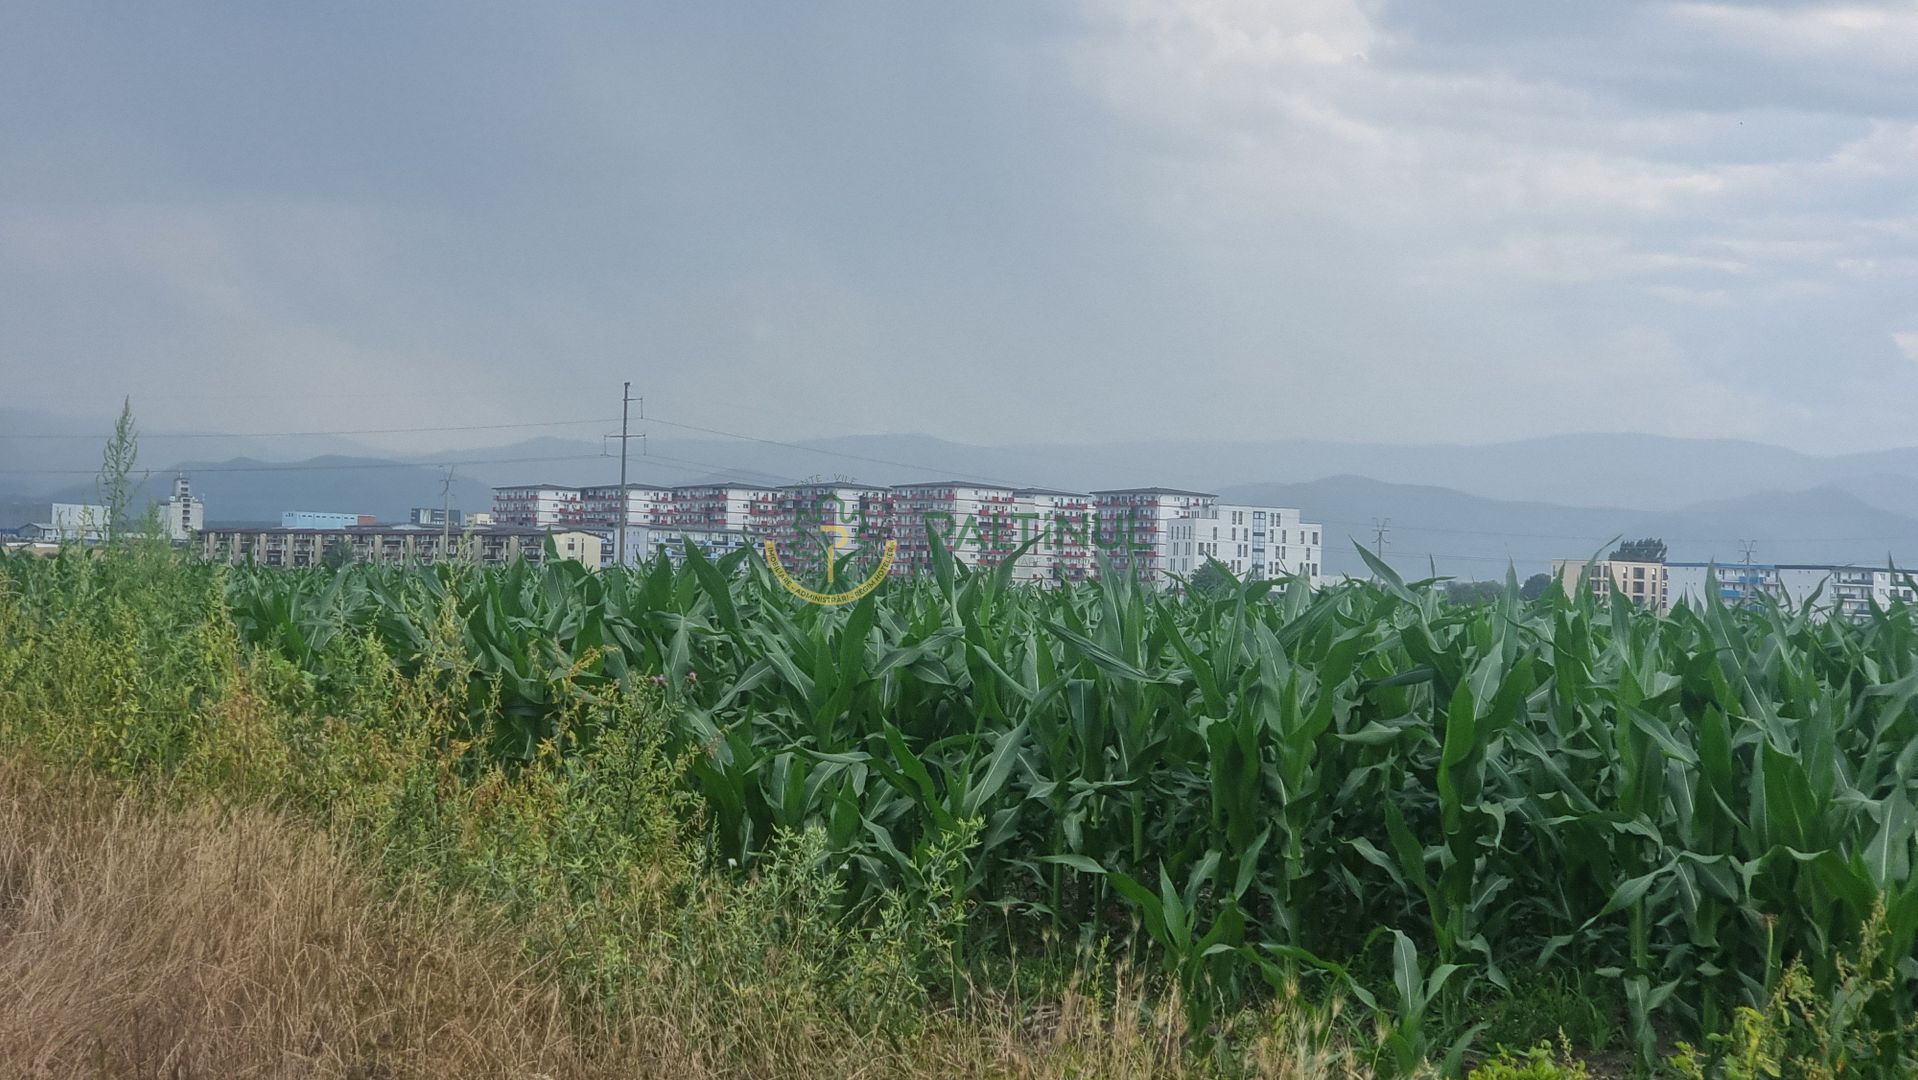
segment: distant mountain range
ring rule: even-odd
[[[1918,447],[1821,457],[1758,443],[1622,434],[1571,435],[1480,445],[1396,445],[1289,440],[1254,443],[1140,439],[1098,444],[969,445],[922,435],[848,436],[788,443],[727,438],[677,438],[657,424],[628,471],[635,482],[671,484],[730,478],[774,484],[831,476],[881,484],[940,479],[964,479],[1083,490],[1154,484],[1214,491],[1232,500],[1296,506],[1326,529],[1326,568],[1333,573],[1363,571],[1350,542],[1374,543],[1374,519],[1389,519],[1384,554],[1408,573],[1498,578],[1509,560],[1524,574],[1545,569],[1550,559],[1591,555],[1617,537],[1661,536],[1675,559],[1739,560],[1742,540],[1754,541],[1756,559],[1767,562],[1918,561]],[[447,464],[454,465],[451,500],[457,508],[485,508],[493,485],[537,482],[614,483],[619,465],[596,443],[554,438],[408,457],[404,461],[334,436],[250,440],[238,457],[233,446],[154,436],[142,439],[142,461],[154,467],[145,495],[162,498],[176,468],[189,471],[212,520],[274,521],[287,509],[347,511],[400,519],[413,506],[440,505]],[[70,435],[111,426],[0,409],[0,457],[0,526],[44,513],[46,500],[90,500],[99,445]]]

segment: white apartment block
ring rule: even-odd
[[[1106,559],[1114,574],[1133,578],[1150,587],[1163,588],[1172,584],[1171,524],[1181,518],[1210,516],[1217,506],[1217,496],[1213,494],[1158,487],[1092,491],[1096,521],[1094,546]]]
[[[1022,582],[1069,583],[1084,581],[1091,575],[1093,567],[1093,501],[1089,494],[1038,488],[1015,489],[1017,527],[1013,534],[1016,547],[1037,533],[1040,541],[1018,560],[1013,579]]]
[[[579,489],[579,524],[588,528],[611,530],[621,526],[657,526],[667,524],[672,514],[674,489],[670,486],[629,483],[623,488],[618,484],[583,487]]]
[[[1719,600],[1734,605],[1768,597],[1795,608],[1810,603],[1813,616],[1826,619],[1835,614],[1850,620],[1867,620],[1873,603],[1884,609],[1895,602],[1918,603],[1918,593],[1912,573],[1884,568],[1810,564],[1713,564],[1692,562],[1667,564],[1670,603],[1682,600],[1695,607],[1707,599],[1706,579],[1708,571],[1716,577]]]
[[[662,552],[675,567],[685,560],[685,543],[690,542],[710,559],[716,559],[741,548],[755,545],[758,539],[746,531],[679,528],[671,525],[627,526],[625,540],[627,565],[640,565]],[[614,546],[609,540],[602,550],[600,561],[602,567],[611,566],[615,559]]]
[[[886,538],[885,521],[887,488],[842,481],[797,484],[778,489],[778,514],[766,538],[775,541],[783,566],[793,573],[814,574],[823,572],[828,552],[835,560],[849,551],[859,550],[870,554],[870,560],[878,559],[878,550]]]
[[[176,475],[172,495],[161,507],[162,521],[170,540],[177,542],[188,541],[205,528],[205,514],[203,501],[192,494],[189,478],[185,473]]]
[[[1314,588],[1322,584],[1321,525],[1303,522],[1297,509],[1233,504],[1211,504],[1175,519],[1168,525],[1168,569],[1175,577],[1188,578],[1212,560],[1217,560],[1241,580],[1302,576]]]
[[[677,486],[672,489],[672,512],[669,524],[676,528],[727,531],[745,531],[763,534],[772,532],[776,526],[779,509],[779,489],[758,485],[722,483],[718,484]]]
[[[665,486],[641,484],[576,487],[546,484],[496,488],[493,518],[503,527],[588,529],[607,539],[599,561],[611,562],[619,529],[624,529],[629,564],[648,560],[662,545],[676,561],[689,539],[714,556],[772,539],[787,570],[812,579],[822,573],[827,553],[861,552],[861,567],[874,563],[885,539],[898,542],[892,573],[901,578],[930,570],[929,526],[936,530],[956,561],[982,571],[998,567],[1030,540],[1033,547],[1018,556],[1011,580],[1039,584],[1080,582],[1094,577],[1102,556],[1113,571],[1155,588],[1174,586],[1214,557],[1243,579],[1302,576],[1315,587],[1323,583],[1321,528],[1292,508],[1223,504],[1211,493],[1156,487],[1116,489],[1087,493],[959,480],[882,487],[829,480],[778,488],[740,483]]]
[[[885,503],[886,528],[899,545],[892,570],[893,576],[910,576],[931,571],[931,550],[928,527],[937,532],[956,561],[976,568],[995,566],[1004,552],[1016,547],[1016,543],[1004,546],[997,527],[1017,502],[1014,487],[955,480],[893,486]],[[990,517],[993,524],[982,533],[981,522]]]
[[[494,488],[493,507],[494,520],[501,526],[519,528],[550,528],[573,525],[578,521],[581,511],[581,488],[547,483]]]

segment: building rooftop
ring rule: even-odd
[[[941,488],[971,488],[1013,491],[1019,490],[1010,485],[971,480],[956,480],[951,480],[920,482],[892,485],[892,490],[907,490]]]
[[[724,489],[776,490],[776,485],[738,480],[725,480],[708,482],[673,485],[669,490],[684,491]]]
[[[1026,495],[1045,495],[1078,497],[1083,498],[1088,497],[1090,493],[1045,488],[1041,487],[1023,487],[1015,489],[1015,494]]]
[[[1097,495],[1157,494],[1209,498],[1217,498],[1217,494],[1189,490],[1164,487],[1138,487],[1137,488],[1103,489],[1093,491],[1089,494]]]
[[[578,485],[546,483],[530,483],[496,486],[490,489],[497,492],[502,491],[541,489],[578,492],[580,489]]]
[[[237,532],[283,534],[317,534],[347,536],[402,533],[438,536],[442,531],[442,526],[405,523],[342,526],[332,528],[288,527],[265,523],[214,523],[203,529],[203,533]],[[460,536],[470,532],[476,535],[505,536],[544,536],[550,533],[578,532],[591,530],[488,525],[481,525],[455,530]]]

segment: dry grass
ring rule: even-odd
[[[51,780],[17,761],[0,765],[0,1075],[12,1077],[384,1077],[580,1075],[583,1062],[554,991],[508,949],[489,944],[474,922],[387,903],[325,836],[257,810],[163,809],[140,797],[112,795],[78,779]]]
[[[265,810],[173,805],[15,758],[0,760],[0,1076],[156,1078],[332,1077],[377,1080],[407,1078],[676,1076],[1189,1076],[1198,1068],[1180,1049],[1179,1032],[1142,1019],[1137,1008],[1099,1008],[1078,994],[1034,1011],[1010,1007],[930,1016],[911,1040],[852,1034],[827,1022],[796,1022],[785,994],[714,999],[698,974],[660,959],[656,993],[612,1018],[565,1005],[558,980],[525,960],[511,926],[437,901],[396,901],[326,834]],[[1326,1046],[1326,1032],[1276,1021],[1252,1046],[1248,1064],[1260,1075],[1303,1078],[1361,1076],[1349,1057]]]

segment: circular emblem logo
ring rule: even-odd
[[[840,605],[857,601],[875,589],[886,577],[896,556],[897,540],[888,539],[885,543],[881,559],[870,575],[854,588],[841,592],[822,592],[811,589],[797,582],[780,561],[775,541],[768,539],[763,542],[764,554],[769,567],[775,577],[789,592],[811,603],[828,606]],[[833,571],[831,552],[829,548],[826,564],[829,588]]]

